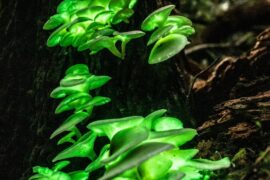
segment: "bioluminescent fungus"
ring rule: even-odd
[[[67,173],[60,171],[62,169],[71,163],[68,161],[61,161],[57,163],[56,163],[54,167],[51,169],[45,167],[37,166],[33,167],[33,172],[36,173],[36,174],[30,177],[29,180],[88,180],[89,173],[86,171],[76,171],[68,173]]]
[[[92,160],[96,159],[96,155],[94,151],[94,144],[96,137],[97,136],[93,133],[89,132],[79,138],[74,144],[58,154],[52,161],[54,162],[57,161],[69,158],[80,157],[86,157]]]
[[[91,123],[86,127],[97,134],[97,135],[102,136],[106,136],[110,139],[118,132],[123,129],[124,129],[136,126],[140,124],[144,121],[143,117],[137,116],[130,116],[132,117],[128,117],[117,119],[113,119],[94,121],[96,122]]]
[[[186,45],[190,43],[189,42],[185,35],[178,34],[170,34],[158,40],[155,44],[150,54],[149,59],[149,64],[154,64],[162,62],[172,57],[178,53],[182,50],[183,50]]]
[[[122,53],[118,50],[115,44],[117,40],[123,40],[114,37],[113,33],[108,33],[109,31],[104,32],[104,30],[112,29],[112,24],[118,24],[122,22],[129,23],[128,19],[134,14],[133,8],[138,0],[83,0],[79,1],[73,0],[65,0],[60,3],[57,9],[57,14],[50,17],[50,19],[44,24],[43,29],[47,30],[51,30],[57,28],[51,35],[47,42],[47,46],[52,47],[58,45],[63,47],[72,46],[76,48],[80,51],[89,49],[91,52],[91,54],[95,54],[104,49],[108,49],[112,54],[118,57],[123,59],[125,55],[125,45],[128,41],[124,41],[122,47]],[[135,37],[131,38],[134,39]]]
[[[56,163],[53,169],[37,166],[32,169],[36,174],[29,178],[32,180],[52,179],[65,180],[83,180],[89,178],[92,173],[100,169],[105,169],[104,175],[98,180],[124,179],[168,179],[173,178],[194,179],[201,179],[206,176],[202,172],[225,168],[230,166],[230,162],[227,157],[217,161],[213,161],[204,159],[193,159],[198,152],[196,149],[183,149],[179,147],[192,140],[197,134],[196,129],[185,128],[180,120],[174,117],[169,117],[165,116],[166,110],[162,109],[156,111],[145,117],[139,116],[133,116],[121,118],[101,120],[95,121],[88,124],[86,132],[82,133],[77,126],[88,118],[91,114],[94,107],[108,103],[111,99],[100,96],[91,96],[88,91],[98,88],[107,83],[110,78],[107,76],[96,76],[90,73],[87,66],[79,64],[69,68],[66,72],[64,77],[60,82],[60,86],[53,91],[51,96],[55,98],[65,98],[56,109],[56,113],[72,110],[75,112],[52,133],[51,138],[54,138],[66,133],[58,142],[58,144],[69,143],[71,145],[56,155],[52,162]],[[66,159],[72,160],[72,158],[85,158],[89,159],[90,163],[85,169],[78,171],[65,173],[62,169],[70,163]],[[109,141],[99,152],[95,147],[101,137],[106,137]],[[117,34],[125,37],[128,34]],[[132,34],[137,36],[140,34],[134,33]]]
[[[193,159],[198,154],[198,149],[185,149],[180,147],[193,139],[197,134],[196,129],[184,128],[182,121],[177,118],[166,116],[166,109],[157,110],[145,117],[139,116],[133,116],[95,121],[88,124],[84,129],[79,127],[85,124],[95,107],[109,103],[111,98],[100,96],[93,96],[91,91],[104,86],[111,78],[107,76],[96,76],[89,72],[89,67],[81,63],[68,68],[65,73],[65,77],[60,81],[60,85],[51,92],[50,97],[58,99],[64,98],[56,108],[55,113],[59,114],[68,111],[74,112],[51,134],[50,139],[60,137],[57,144],[68,144],[65,149],[56,155],[52,161],[56,165],[52,168],[37,166],[33,167],[34,174],[29,180],[88,180],[94,173],[99,176],[99,180],[118,180],[161,179],[167,180],[181,179],[185,180],[196,179],[203,179],[209,176],[205,173],[213,170],[230,167],[230,160],[226,158],[215,161],[204,159]],[[126,46],[131,40],[139,38],[146,34],[140,31],[119,32],[113,29],[113,25],[123,22],[128,23],[130,18],[134,13],[133,8],[138,0],[63,0],[57,8],[57,14],[52,16],[42,27],[47,30],[56,29],[50,36],[47,42],[48,47],[59,45],[64,47],[73,46],[79,51],[90,50],[90,54],[96,54],[105,48],[118,57],[124,59],[126,52]],[[188,37],[195,32],[191,22],[187,17],[170,15],[175,6],[170,4],[153,12],[143,21],[141,28],[145,31],[154,31],[150,37],[147,46],[154,44],[149,57],[149,63],[154,64],[162,62],[174,56],[182,50],[189,44]],[[75,158],[86,158],[90,162],[84,169],[71,172],[62,171]],[[105,138],[109,141],[98,141]]]
[[[174,26],[168,25],[170,26],[165,26],[161,27],[155,31],[154,31],[150,37],[148,42],[147,45],[148,46],[154,43],[161,38],[167,35],[173,27]]]
[[[169,5],[164,7],[163,7],[153,12],[142,22],[141,29],[145,31],[152,31],[157,28],[162,26],[167,19],[171,12],[175,7],[174,5]]]
[[[192,22],[187,18],[183,16],[170,16],[171,12],[175,6],[174,5],[170,5],[161,8],[155,11],[148,16],[143,22],[141,26],[142,30],[149,31],[154,31],[150,37],[147,45],[155,44],[152,49],[148,60],[149,64],[154,64],[162,62],[167,60],[174,56],[184,49],[187,44],[189,44],[187,37],[195,33],[195,29],[192,26]]]

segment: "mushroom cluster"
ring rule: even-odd
[[[94,54],[104,49],[108,49],[113,54],[118,57],[123,59],[125,55],[125,45],[132,39],[140,37],[144,35],[144,33],[140,31],[136,31],[120,33],[113,29],[112,26],[123,22],[128,23],[130,17],[134,14],[133,8],[138,0],[64,0],[57,6],[57,14],[51,16],[49,20],[45,23],[43,27],[45,30],[49,30],[57,28],[49,37],[47,43],[49,47],[59,45],[63,47],[72,46],[81,51],[88,49],[91,51],[90,54]],[[120,52],[116,46],[116,42],[121,41],[121,50]]]
[[[151,13],[143,22],[140,28],[145,31],[154,31],[149,39],[147,46],[154,44],[154,46],[151,51],[148,62],[150,64],[154,64],[162,62],[172,57],[178,53],[183,50],[186,45],[189,44],[187,37],[195,33],[195,29],[192,26],[192,22],[187,18],[183,16],[174,15],[170,15],[172,10],[176,7],[173,5],[168,5],[157,10]]]
[[[227,157],[217,161],[213,161],[204,159],[191,159],[198,153],[198,149],[180,149],[179,147],[190,141],[197,134],[196,129],[184,128],[182,123],[178,118],[163,116],[166,112],[165,108],[154,112],[145,117],[138,116],[134,116],[117,119],[113,119],[101,120],[93,122],[88,125],[88,129],[99,137],[105,136],[110,140],[110,144],[105,145],[97,159],[91,163],[85,170],[90,173],[98,168],[105,166],[106,172],[99,180],[120,179],[181,179],[187,180],[194,179],[201,179],[208,175],[206,171],[229,167],[231,163]]]
[[[106,84],[111,78],[107,76],[97,76],[90,74],[87,66],[82,64],[78,64],[71,67],[65,72],[65,76],[60,82],[60,86],[52,91],[51,97],[56,98],[65,98],[57,107],[55,113],[61,113],[72,109],[74,113],[64,121],[62,125],[51,134],[51,139],[63,133],[68,133],[63,137],[59,139],[58,144],[68,143],[72,144],[56,155],[52,161],[56,165],[51,169],[46,167],[36,166],[33,169],[34,175],[30,177],[30,180],[40,180],[44,179],[57,180],[87,180],[93,172],[101,168],[105,168],[105,174],[98,180],[107,180],[154,179],[177,179],[181,178],[185,180],[205,178],[210,171],[231,166],[228,157],[217,161],[213,161],[204,159],[192,159],[198,153],[198,149],[183,149],[179,147],[192,140],[197,134],[196,129],[183,128],[183,123],[177,118],[165,116],[166,110],[162,109],[156,111],[145,117],[139,116],[133,116],[115,119],[111,119],[95,121],[87,125],[86,132],[82,134],[77,125],[87,119],[91,114],[94,107],[102,105],[109,102],[110,98],[98,96],[92,97],[88,92]],[[71,163],[66,160],[71,158],[88,158],[90,163],[85,169],[69,172],[65,172],[61,170]],[[100,137],[105,137],[110,141],[107,143],[100,143]],[[99,151],[96,147],[97,143],[104,146]]]
[[[55,111],[56,114],[71,110],[74,110],[74,113],[68,117],[60,127],[53,132],[50,138],[52,139],[60,134],[66,132],[70,132],[59,140],[57,144],[62,144],[68,142],[74,144],[78,144],[81,139],[87,139],[86,136],[82,136],[80,130],[75,126],[84,121],[91,116],[94,107],[102,105],[110,102],[110,98],[106,97],[98,96],[92,97],[89,93],[89,91],[99,88],[108,82],[111,78],[107,76],[96,76],[90,73],[88,67],[83,64],[79,64],[72,66],[66,71],[65,76],[60,82],[60,86],[54,89],[51,94],[51,98],[64,98],[60,104],[57,107]],[[73,140],[76,135],[77,141]],[[55,159],[59,159],[58,157]]]

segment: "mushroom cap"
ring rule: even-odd
[[[109,119],[96,121],[91,123],[87,125],[87,128],[91,130],[97,134],[99,136],[106,136],[110,138],[108,139],[112,139],[112,137],[118,132],[124,129],[136,126],[142,123],[144,119],[143,117],[137,116],[129,116],[131,117],[127,117],[116,119]]]
[[[167,5],[169,6],[165,6],[153,12],[147,17],[146,18],[143,22],[141,26],[141,29],[145,31],[151,31],[158,27],[162,26],[163,24],[167,19],[171,12],[175,7],[174,5]]]
[[[102,24],[106,24],[111,21],[114,15],[114,12],[112,11],[104,11],[100,13],[95,17],[94,21]]]
[[[60,82],[60,86],[64,87],[68,87],[78,85],[86,82],[87,78],[91,75],[74,75],[70,76],[65,76]]]
[[[53,47],[59,44],[62,39],[67,31],[66,32],[66,27],[68,27],[68,24],[65,24],[61,26],[50,35],[47,41],[47,46],[49,47]]]
[[[108,48],[115,44],[114,43],[111,37],[105,36],[99,36],[93,39],[91,39],[84,44],[83,44],[78,47],[78,51],[82,51],[88,49],[90,49],[92,51],[97,52],[105,48]]]
[[[157,41],[157,42],[154,46],[150,54],[148,62],[150,63],[148,64],[154,64],[162,62],[166,60],[167,60],[181,51],[189,43],[186,36],[178,34],[169,34],[169,35]]]
[[[134,14],[134,11],[131,9],[129,8],[125,8],[117,12],[115,16],[114,16],[112,20],[112,24],[117,24],[123,22],[121,21],[125,21]]]
[[[109,9],[115,12],[117,12],[122,9],[127,8],[129,7],[130,3],[131,0],[111,0],[109,5]]]
[[[183,124],[179,119],[171,117],[161,117],[154,121],[153,126],[154,130],[157,131],[166,131],[168,130],[179,129],[183,128]]]
[[[83,64],[77,64],[75,65],[74,65],[68,68],[65,73],[67,75],[81,75],[90,74],[89,71],[89,69],[87,65]]]
[[[129,7],[131,9],[136,5],[137,1],[138,0],[130,0]]]
[[[76,12],[76,15],[79,17],[86,17],[90,19],[94,20],[96,16],[104,11],[106,11],[106,9],[104,7],[100,6],[90,6],[92,7],[88,7],[80,10]]]
[[[154,31],[150,37],[148,42],[147,45],[148,46],[152,44],[169,33],[169,31],[174,27],[170,25],[169,26],[165,26],[161,27]]]
[[[192,26],[192,21],[186,17],[177,15],[171,15],[173,16],[169,16],[164,24],[164,25],[168,26],[166,25],[173,25],[174,27],[178,27],[178,28],[185,25]]]
[[[68,22],[69,18],[69,14],[67,13],[60,13],[62,14],[57,14],[50,17],[48,21],[43,25],[43,29],[46,30],[50,30],[55,28],[59,26],[64,23]]]
[[[182,26],[181,27],[176,29],[171,32],[171,33],[176,34],[181,34],[187,36],[189,36],[195,33],[195,29],[193,27],[186,25]]]
[[[81,9],[87,8],[89,4],[89,0],[82,0],[80,1],[76,1],[74,2],[68,7],[67,12],[71,14],[72,14]]]
[[[62,1],[57,7],[57,13],[60,13],[67,12],[70,6],[71,6],[77,1],[75,0],[68,0],[70,1],[65,0],[67,1]]]
[[[91,0],[89,4],[89,6],[101,6],[105,8],[106,10],[108,8],[110,1],[111,0]]]
[[[115,38],[119,37],[129,39],[134,39],[139,38],[145,35],[145,33],[141,31],[137,30],[133,30],[135,31],[121,32],[116,32],[113,34],[117,37]]]
[[[85,112],[78,112],[74,114],[72,114],[68,119],[67,118],[61,126],[54,131],[50,137],[50,139],[51,139],[62,133],[66,131],[71,131],[76,125],[84,120],[88,117],[89,117],[89,114]]]
[[[64,34],[63,37],[59,43],[59,45],[63,47],[67,47],[67,46],[71,45],[74,39],[74,35],[72,35],[72,34],[67,32],[67,33]]]

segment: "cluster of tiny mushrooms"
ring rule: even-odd
[[[182,179],[186,180],[207,178],[212,170],[230,167],[230,162],[228,158],[215,161],[204,159],[192,159],[198,153],[198,149],[180,149],[179,147],[194,138],[197,134],[196,129],[184,128],[180,119],[165,116],[166,110],[161,108],[145,117],[135,116],[95,121],[87,125],[87,132],[83,134],[77,126],[81,123],[85,124],[87,120],[92,114],[94,107],[103,105],[110,102],[110,98],[101,96],[92,96],[89,92],[105,85],[111,78],[107,76],[97,76],[90,73],[88,67],[83,64],[78,64],[71,67],[66,71],[65,76],[60,82],[60,86],[52,91],[51,98],[64,98],[55,110],[56,114],[72,110],[74,112],[52,134],[50,138],[55,138],[61,134],[67,133],[58,141],[58,145],[71,143],[71,145],[58,154],[52,161],[55,165],[51,168],[37,166],[33,167],[34,175],[28,179],[33,180],[87,180],[94,171],[105,167],[105,173],[99,180],[111,179],[116,180],[147,179],[162,179],[167,180]],[[195,32],[190,20],[186,17],[170,15],[175,6],[171,5],[160,8],[149,15],[141,24],[142,31],[116,32],[112,26],[123,22],[128,23],[130,17],[134,14],[133,8],[138,0],[65,0],[57,7],[57,14],[51,17],[44,25],[45,30],[57,28],[48,39],[47,45],[51,47],[58,45],[65,47],[71,45],[81,51],[88,49],[94,54],[105,48],[112,52],[116,56],[123,59],[125,55],[126,44],[133,39],[139,38],[145,35],[144,31],[153,31],[147,44],[148,46],[154,44],[149,57],[149,63],[154,64],[164,61],[178,53],[189,43],[187,37]],[[69,158],[88,158],[92,162],[84,169],[66,173],[61,170],[70,164]],[[103,136],[110,140],[97,154],[95,146],[98,138]],[[121,41],[121,52],[116,45],[117,41]]]
[[[113,26],[123,22],[128,23],[130,18],[134,13],[133,8],[137,0],[83,0],[78,1],[74,0],[65,0],[57,7],[57,14],[50,17],[43,27],[46,30],[57,28],[48,39],[47,44],[50,47],[58,45],[63,47],[72,46],[78,49],[78,51],[90,50],[90,54],[95,54],[103,49],[107,49],[114,55],[122,59],[125,59],[125,51],[127,43],[134,39],[140,38],[145,35],[145,31],[154,31],[149,39],[147,46],[154,45],[150,53],[148,63],[153,64],[167,60],[181,51],[189,42],[187,37],[195,33],[192,23],[189,19],[183,16],[175,15],[170,15],[175,6],[173,5],[169,5],[161,8],[153,12],[141,23],[141,29],[144,31],[136,30],[125,32],[119,32],[113,29]],[[117,41],[121,41],[121,51],[116,46]]]

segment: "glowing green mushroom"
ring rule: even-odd
[[[91,75],[74,75],[70,76],[67,76],[63,78],[60,82],[60,86],[67,87],[78,85],[86,82],[87,78]]]
[[[93,98],[88,102],[82,105],[77,107],[76,110],[76,112],[83,111],[87,111],[85,112],[91,113],[91,112],[95,105],[96,106],[100,106],[105,104],[111,101],[111,99],[107,97],[97,96]]]
[[[58,87],[56,88],[51,92],[50,97],[58,99],[59,98],[63,98],[69,95],[76,93],[81,92],[81,91],[75,88],[63,87]]]
[[[183,128],[183,124],[179,119],[170,117],[163,117],[159,118],[153,122],[153,127],[155,131],[164,131],[176,129],[181,129]]]
[[[105,8],[105,9],[109,9],[108,8],[110,1],[111,0],[91,0],[89,6],[101,6]]]
[[[164,156],[162,152],[161,154],[155,156],[147,160],[141,164],[138,168],[138,170],[143,179],[163,179],[163,177],[167,174],[170,169],[172,165],[172,161],[165,156]]]
[[[148,46],[154,43],[158,40],[162,38],[163,37],[168,34],[173,27],[174,26],[165,26],[161,27],[154,31],[150,37],[148,42],[147,45]]]
[[[77,142],[72,138],[76,135],[77,135],[75,131],[72,131],[70,132],[63,137],[59,140],[58,139],[57,145],[60,145],[65,143],[69,143],[73,144]]]
[[[80,1],[75,1],[74,3],[70,4],[71,5],[67,8],[67,12],[69,12],[71,14],[81,9],[87,8],[89,4],[89,0],[82,0]]]
[[[150,54],[148,62],[150,63],[148,64],[154,64],[159,63],[163,61],[167,60],[178,53],[185,48],[186,45],[190,43],[189,42],[186,37],[186,36],[179,34],[171,34],[157,41]]]
[[[84,44],[80,46],[79,45],[78,51],[82,51],[88,49],[92,50],[91,51],[91,54],[95,54],[101,50],[106,49],[108,49],[111,53],[120,58],[121,58],[121,54],[118,49],[117,50],[115,43],[116,45],[116,40],[114,38],[105,36],[101,36],[94,39],[89,40],[89,41]]]
[[[174,5],[169,5],[164,7],[163,7],[151,13],[143,22],[141,26],[141,29],[145,31],[151,31],[158,27],[161,27],[163,24],[167,19],[171,12],[175,7]]]
[[[63,37],[64,37],[64,36],[66,32],[67,34],[66,29],[69,25],[70,24],[64,24],[51,34],[47,41],[47,46],[49,47],[53,47],[59,44]]]
[[[186,17],[182,16],[174,15],[170,16],[169,16],[166,21],[165,20],[164,26],[166,26],[170,25],[176,28],[178,28],[182,26],[189,25],[187,26],[192,26],[192,21]]]
[[[138,127],[133,127],[131,128],[123,129],[114,135],[111,141],[110,154],[109,158],[103,160],[103,161],[101,162],[106,163],[110,162],[115,159],[122,154],[133,148],[142,142],[147,139],[149,134],[146,128]]]
[[[106,24],[112,20],[114,13],[113,11],[104,11],[100,13],[95,17],[94,21],[105,25]]]
[[[195,33],[195,29],[192,27],[187,25],[183,25],[185,26],[182,26],[172,31],[171,32],[171,33],[176,34],[183,34],[181,35],[189,36]]]
[[[57,9],[57,13],[60,13],[67,12],[69,7],[73,5],[76,1],[74,0],[64,0],[66,1],[62,1],[58,6]]]
[[[72,115],[66,120],[64,122],[61,126],[54,131],[50,137],[50,139],[51,139],[60,134],[63,132],[68,131],[72,131],[73,128],[79,123],[83,121],[88,117],[89,117],[89,114],[85,112],[78,112]]]
[[[88,180],[89,178],[89,173],[85,171],[74,171],[76,172],[72,172],[68,173],[72,180]]]
[[[133,10],[128,8],[125,8],[121,10],[116,13],[112,20],[112,24],[118,24],[122,22],[123,21],[127,23],[128,21],[129,20],[126,20],[134,14],[134,11]]]
[[[65,34],[59,43],[60,46],[62,47],[66,47],[72,45],[73,42],[75,38],[76,37],[72,34],[67,32],[66,34],[65,32]]]
[[[130,0],[129,7],[130,9],[134,7],[136,5],[137,1],[138,0]]]
[[[58,29],[51,34],[47,41],[47,45],[50,47],[56,46],[56,45],[60,43],[60,42],[63,38],[66,33],[68,33],[68,28],[70,28],[74,25],[81,22],[90,21],[90,19],[89,18],[81,17],[83,18],[78,18],[71,22],[72,23],[67,23],[58,28]]]
[[[106,11],[106,9],[104,7],[100,6],[90,6],[92,7],[88,7],[84,9],[82,9],[76,12],[77,17],[86,17],[90,19],[94,20],[96,16],[104,11]]]
[[[89,71],[89,69],[87,65],[83,64],[77,64],[75,65],[74,65],[68,68],[65,72],[66,75],[86,75],[90,74]]]
[[[122,9],[129,7],[131,0],[111,0],[109,5],[109,9],[114,11],[116,12]]]
[[[186,143],[191,140],[197,135],[197,131],[193,129],[188,128],[184,128],[184,129],[171,130],[167,131],[151,132],[150,135],[149,140],[148,138],[147,142],[164,142],[169,143],[178,147]]]
[[[91,90],[99,88],[105,84],[110,80],[111,80],[111,77],[107,76],[97,76],[94,75],[90,76],[87,80],[86,84],[88,85],[88,90]]]
[[[119,33],[120,32],[114,33],[115,37],[115,39],[122,41],[121,46],[122,53],[121,58],[124,59],[125,55],[126,47],[127,43],[131,41],[133,39],[139,38],[145,35],[145,33],[141,31],[131,31],[127,32],[123,32]]]
[[[89,124],[88,124],[87,128],[91,130],[97,134],[99,136],[106,136],[110,139],[112,139],[115,134],[120,131],[124,129],[136,126],[142,123],[144,118],[139,116],[130,116],[132,117],[127,117],[118,119],[114,119],[102,120],[96,121]]]
[[[175,147],[171,145],[166,143],[146,143],[137,147],[131,151],[118,162],[108,167],[108,171],[104,174],[104,176],[100,178],[100,180],[104,180],[111,179],[127,170],[137,166],[148,159],[164,151],[169,150],[174,148]]]
[[[157,119],[164,115],[167,111],[166,109],[161,109],[156,111],[155,111],[150,114],[147,116],[145,118],[143,122],[143,126],[150,130],[154,129],[153,128],[152,125],[153,127],[153,122]]]
[[[61,171],[60,170],[65,167],[71,163],[68,161],[63,161],[56,163],[54,167],[51,169],[50,169],[46,167],[37,166],[33,167],[33,172],[36,173],[36,174],[30,177],[29,180],[49,180],[47,179],[54,180],[72,180],[72,179],[69,174]]]
[[[68,22],[70,17],[69,18],[69,14],[67,13],[61,13],[63,14],[58,14],[51,16],[49,20],[44,24],[43,29],[46,30],[50,30],[55,28],[63,24]]]
[[[204,159],[195,159],[187,161],[187,166],[188,166],[203,170],[215,170],[223,168],[227,168],[230,167],[231,164],[229,158],[225,157],[227,158],[225,158],[215,161]]]
[[[82,105],[87,103],[92,97],[87,93],[75,93],[77,94],[73,94],[64,99],[57,107],[55,111],[56,114],[62,113],[62,112],[70,110],[75,109],[79,106],[83,106]]]
[[[172,161],[172,165],[170,170],[175,171],[177,171],[179,168],[187,165],[187,161],[191,160],[199,151],[196,149],[184,149],[186,150],[180,149],[172,149],[174,150],[167,151],[162,153],[163,156]]]
[[[91,159],[91,160],[95,159],[96,155],[94,151],[94,144],[96,137],[97,136],[93,133],[89,132],[82,136],[75,144],[61,152],[52,160],[53,162],[65,159],[76,157],[86,157]]]
[[[86,171],[90,173],[97,169],[98,169],[103,166],[105,165],[101,162],[109,156],[110,145],[108,144],[104,146],[103,147],[100,152],[99,156],[85,168]]]

